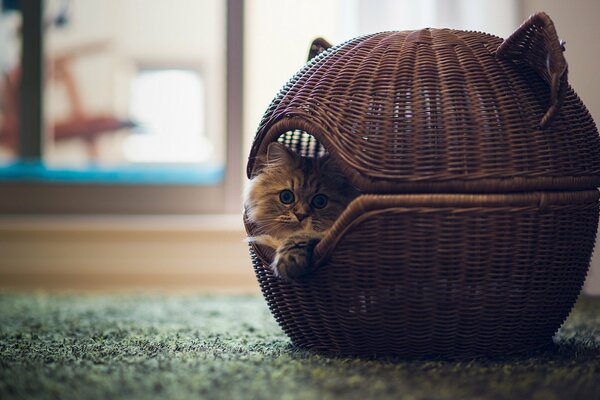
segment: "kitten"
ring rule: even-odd
[[[274,142],[269,145],[266,156],[257,163],[262,166],[255,178],[250,181],[246,191],[244,204],[248,221],[256,225],[258,235],[247,240],[275,249],[275,256],[271,266],[276,276],[289,280],[299,280],[309,274],[312,263],[313,249],[352,199],[359,194],[333,163],[328,155],[314,159],[298,155],[280,143]]]

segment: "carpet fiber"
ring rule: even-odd
[[[406,361],[391,359],[372,360],[329,357],[295,348],[277,326],[260,296],[170,296],[145,294],[125,295],[80,295],[0,294],[0,398],[149,399],[381,399],[392,398],[415,399],[467,399],[471,398],[516,399],[600,399],[600,298],[582,298],[564,327],[557,333],[554,346],[520,358],[507,360],[437,361]]]

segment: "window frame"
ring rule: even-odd
[[[225,26],[226,41],[225,58],[226,69],[225,108],[225,178],[218,184],[158,184],[136,183],[50,182],[25,180],[0,182],[0,214],[186,214],[209,213],[239,213],[241,209],[243,142],[242,132],[243,110],[243,64],[244,0],[227,0]],[[43,82],[44,71],[43,1],[21,1],[22,21],[22,77],[20,85],[21,110],[29,110],[19,115],[20,130],[19,135],[19,160],[28,163],[41,162],[42,155],[44,123]]]

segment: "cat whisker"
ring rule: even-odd
[[[255,243],[257,244],[266,246],[271,248],[275,250],[279,247],[281,246],[282,242],[281,240],[274,237],[270,235],[262,235],[251,237],[246,238],[246,242],[251,243]]]
[[[278,230],[281,224],[281,222],[279,221],[265,221],[261,223],[261,228],[265,229],[266,230]]]

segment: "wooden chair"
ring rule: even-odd
[[[74,139],[80,139],[86,142],[90,158],[96,156],[96,140],[99,136],[113,133],[121,129],[132,128],[137,125],[129,119],[122,119],[114,115],[102,113],[91,113],[85,110],[76,82],[71,72],[70,65],[75,58],[104,49],[107,42],[98,42],[77,47],[56,57],[52,61],[52,77],[65,86],[68,101],[70,108],[70,114],[65,118],[54,122],[52,128],[54,140],[59,141]],[[16,154],[18,150],[19,122],[19,83],[21,71],[19,66],[3,76],[1,90],[2,96],[2,118],[0,122],[0,144]]]

